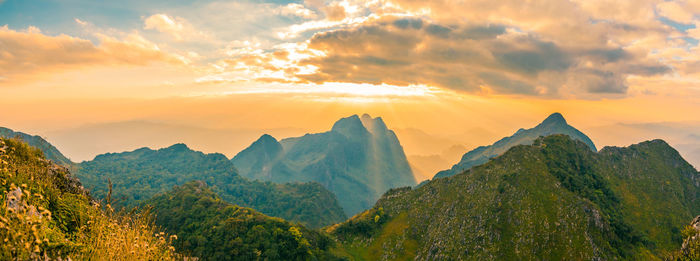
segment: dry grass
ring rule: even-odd
[[[170,260],[179,259],[170,243],[178,237],[168,235],[155,229],[148,211],[115,213],[109,204],[102,206],[93,201],[76,181],[71,179],[66,169],[57,167],[42,158],[39,151],[18,140],[0,138],[0,260]]]

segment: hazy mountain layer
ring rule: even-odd
[[[8,128],[0,127],[0,137],[9,138],[19,138],[26,142],[31,146],[35,147],[41,150],[44,154],[45,158],[51,160],[59,165],[68,166],[73,163],[66,157],[55,147],[51,144],[39,136],[34,135],[30,135],[22,132],[16,132]]]
[[[568,124],[561,114],[555,113],[549,116],[541,123],[535,127],[530,129],[521,129],[511,136],[502,139],[491,145],[485,146],[481,146],[463,155],[462,159],[450,169],[439,172],[433,177],[436,178],[450,176],[460,173],[474,166],[487,162],[489,159],[500,155],[516,145],[526,145],[531,144],[536,139],[541,136],[546,136],[554,134],[564,134],[576,139],[583,141],[592,151],[596,151],[595,145],[586,135]]]
[[[700,174],[679,155],[677,151],[661,140],[650,141],[624,148],[606,147],[597,153],[587,144],[564,135],[555,135],[537,139],[533,145],[515,146],[502,155],[460,174],[431,181],[416,189],[407,188],[395,189],[385,194],[373,208],[327,230],[339,238],[347,255],[358,259],[375,260],[405,259],[430,260],[448,259],[453,260],[538,260],[649,259],[662,256],[678,247],[682,241],[679,230],[700,211]]]
[[[415,180],[403,150],[394,132],[389,130],[381,118],[372,118],[366,114],[361,117],[354,115],[337,121],[329,132],[305,135],[301,137],[284,139],[279,142],[271,136],[264,135],[250,146],[235,156],[232,161],[239,169],[241,175],[253,179],[276,182],[298,182],[316,181],[335,193],[346,214],[354,214],[371,207],[382,194],[390,188],[415,185]]]
[[[238,175],[231,161],[221,154],[206,154],[192,150],[183,144],[177,144],[170,147],[157,150],[143,148],[129,152],[103,154],[90,161],[83,162],[77,165],[75,173],[88,188],[99,198],[104,198],[108,189],[108,177],[112,181],[114,188],[114,196],[120,206],[131,206],[156,194],[167,191],[175,185],[181,185],[192,180],[203,180],[225,200],[236,205],[253,208],[267,215],[283,218],[315,227],[319,227],[345,220],[345,215],[337,201],[335,195],[318,183],[293,183],[277,184],[269,182],[251,181]]]

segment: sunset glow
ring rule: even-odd
[[[105,151],[130,149],[129,137],[121,137],[123,145],[90,150],[59,135],[65,131],[103,124],[118,124],[136,121],[211,129],[249,129],[254,130],[293,129],[290,135],[324,130],[339,117],[366,112],[383,117],[392,128],[425,130],[440,135],[451,135],[475,128],[488,128],[494,136],[476,136],[460,143],[476,146],[533,123],[550,112],[559,111],[583,130],[618,124],[681,122],[695,126],[700,120],[700,56],[698,50],[700,4],[694,1],[540,1],[526,6],[520,1],[435,1],[388,0],[374,1],[306,1],[166,2],[97,4],[87,1],[69,2],[0,0],[0,122],[5,126],[34,132],[64,146],[69,156],[82,161]],[[226,149],[203,142],[191,145],[205,151],[237,152],[254,139],[248,135]],[[623,145],[633,140],[621,140],[613,133],[602,131],[590,134],[599,145]],[[177,136],[170,140],[142,145],[161,146],[187,137]],[[435,152],[408,147],[407,154],[429,154]]]

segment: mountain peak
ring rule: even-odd
[[[369,114],[366,113],[361,116],[361,121],[365,128],[372,133],[377,134],[377,130],[381,131],[379,132],[388,130],[388,128],[384,122],[383,121],[381,117],[372,118]]]
[[[261,142],[265,143],[269,142],[276,143],[279,142],[272,136],[268,134],[264,134],[254,143]]]
[[[165,149],[171,150],[182,151],[189,150],[188,146],[183,143],[176,143],[178,144],[174,144],[167,148]]]
[[[550,124],[568,124],[562,115],[561,113],[555,112],[547,117],[541,124],[541,125]]]
[[[346,136],[353,136],[359,133],[366,133],[367,131],[362,121],[358,115],[354,115],[344,118],[342,118],[336,122],[334,124],[331,130],[332,131],[338,132]]]

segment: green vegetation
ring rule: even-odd
[[[37,148],[42,151],[45,158],[52,161],[57,164],[65,166],[69,166],[73,164],[70,160],[61,153],[58,149],[48,142],[39,136],[34,136],[24,133],[20,132],[16,132],[8,128],[0,127],[0,137],[9,138],[18,138],[29,144],[31,146]]]
[[[140,214],[121,214],[113,213],[108,205],[103,209],[93,201],[77,180],[64,168],[45,160],[41,151],[17,139],[0,138],[0,226],[0,260],[45,260],[58,258],[78,260],[172,260],[176,259],[173,248],[169,245],[170,239],[164,234],[154,230],[147,211]]]
[[[162,226],[168,231],[179,236],[175,246],[179,251],[208,260],[333,260],[338,259],[328,251],[334,243],[330,237],[324,233],[307,229],[300,225],[294,225],[281,219],[266,216],[254,210],[237,206],[227,203],[220,198],[201,181],[191,181],[170,191],[157,195],[146,202],[154,208],[156,216],[156,224]]]
[[[684,240],[681,249],[671,254],[667,260],[682,261],[689,261],[700,260],[700,216],[697,216],[690,225],[687,226],[682,230],[681,235]]]
[[[406,188],[390,190],[370,209],[345,222],[328,228],[328,232],[337,237],[341,244],[335,251],[357,260],[453,259],[458,260],[511,260],[534,259],[558,260],[623,259],[659,259],[668,255],[681,242],[679,232],[687,221],[700,211],[698,180],[700,174],[666,143],[658,140],[642,143],[625,148],[606,148],[597,153],[592,151],[589,146],[566,135],[553,135],[535,140],[533,144],[516,146],[485,164],[474,167],[464,173],[431,181],[416,189]],[[378,223],[373,224],[374,216],[381,211],[387,216],[381,215]],[[407,257],[398,257],[399,253],[412,253]]]
[[[340,222],[346,218],[334,195],[318,183],[293,183],[277,184],[269,182],[251,181],[238,175],[231,161],[221,154],[207,154],[191,150],[183,144],[178,144],[159,150],[144,148],[129,152],[98,155],[94,160],[81,163],[76,167],[76,174],[98,199],[107,196],[108,180],[112,181],[114,185],[115,206],[134,206],[158,193],[164,192],[176,185],[181,185],[189,181],[196,180],[204,181],[227,202],[238,205],[255,209],[267,215],[279,217],[316,228]]]
[[[403,150],[395,133],[387,127],[381,118],[372,118],[366,114],[360,117],[356,115],[341,119],[334,124],[331,131],[290,138],[279,141],[268,135],[263,135],[250,146],[235,156],[232,161],[239,169],[242,176],[253,179],[280,183],[287,182],[301,182],[314,181],[321,184],[337,195],[340,204],[348,215],[353,215],[371,207],[386,190],[397,187],[414,186],[416,182]]]
[[[681,157],[679,153],[662,140],[652,140],[624,148],[612,147],[607,147],[598,152],[596,165],[599,173],[605,177],[607,182],[621,203],[619,209],[620,213],[631,226],[638,228],[644,234],[642,239],[651,243],[648,247],[659,253],[666,252],[677,247],[683,239],[678,233],[688,221],[700,212],[700,191],[698,187],[700,179],[696,170]]]
[[[596,151],[595,145],[586,135],[575,128],[569,125],[560,113],[553,113],[542,122],[533,128],[529,129],[521,129],[509,137],[505,137],[491,145],[485,146],[481,146],[464,154],[461,160],[450,169],[438,172],[433,178],[445,177],[455,175],[467,170],[471,167],[485,163],[490,159],[500,155],[504,153],[511,148],[518,145],[531,145],[538,137],[556,134],[564,134],[569,136],[573,139],[579,140],[585,143],[592,151]]]

